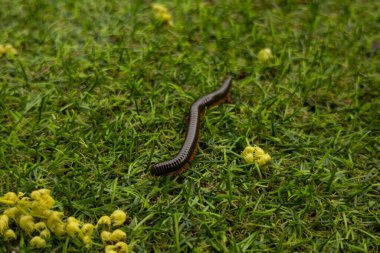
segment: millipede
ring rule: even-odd
[[[200,132],[201,124],[205,111],[210,108],[218,105],[224,102],[229,102],[231,99],[231,95],[232,77],[228,77],[218,89],[198,99],[191,105],[185,140],[180,150],[173,159],[152,165],[151,169],[151,173],[156,176],[160,175],[171,174],[178,175],[185,171],[190,165],[197,151],[198,146],[198,142],[200,138]]]

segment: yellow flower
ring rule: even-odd
[[[128,245],[124,242],[119,242],[114,245],[116,250],[118,251],[116,252],[123,253],[128,253]]]
[[[48,218],[47,223],[48,227],[49,227],[54,224],[57,223],[63,222],[61,220],[62,213],[57,211],[52,211],[54,212],[50,212]]]
[[[13,192],[9,192],[5,194],[3,195],[5,196],[0,197],[0,203],[7,205],[12,205],[16,204],[19,199],[17,195],[15,195],[17,194]],[[1,57],[1,52],[0,55]]]
[[[49,238],[50,236],[50,231],[47,229],[45,229],[40,232],[40,237],[43,238]]]
[[[61,220],[62,213],[55,211],[51,211],[53,212],[49,212],[49,215],[47,221],[47,225],[51,232],[52,232],[58,236],[61,236],[65,234],[66,233],[65,226]]]
[[[269,154],[265,153],[265,151],[261,149],[261,148],[257,146],[251,147],[252,146],[247,146],[242,153],[242,155],[246,162],[251,164],[256,163],[260,165],[264,165],[271,160],[271,158]]]
[[[22,229],[29,234],[31,234],[34,230],[35,227],[33,226],[35,225],[33,221],[33,217],[30,215],[21,215],[20,217],[19,224]]]
[[[8,54],[12,55],[16,55],[17,54],[17,50],[10,44],[5,44],[5,49],[7,53]]]
[[[46,217],[44,218],[48,219],[50,215],[54,212],[56,211],[48,210],[42,210],[40,214],[40,215]]]
[[[51,197],[50,192],[50,190],[46,189],[42,189],[34,191],[31,194],[31,198],[35,200],[33,201],[32,205],[32,208],[35,212],[40,213],[42,213],[42,211],[47,210],[52,208],[55,202],[55,200]]]
[[[50,196],[51,192],[49,189],[42,188],[42,189],[37,190],[39,191],[41,195],[46,195]]]
[[[105,253],[116,253],[118,252],[114,250],[115,248],[115,246],[113,245],[107,245],[105,248]]]
[[[1,215],[0,218],[0,234],[3,234],[8,228],[9,217],[6,215]]]
[[[6,241],[13,240],[17,239],[17,235],[16,234],[12,229],[8,229],[4,234],[4,237]]]
[[[258,160],[257,161],[259,165],[264,165],[270,161],[271,160],[271,156],[269,154],[265,154],[261,156],[260,156]]]
[[[36,225],[34,226],[35,230],[40,231],[46,229],[46,223],[44,222],[39,222],[34,224]]]
[[[126,220],[127,216],[126,213],[121,210],[116,210],[111,214],[111,218],[114,226],[119,226],[123,224]]]
[[[111,237],[111,233],[108,231],[102,231],[101,234],[101,239],[103,243],[105,243],[111,240],[110,237]]]
[[[92,236],[95,226],[89,222],[84,224],[74,217],[68,217],[66,222],[62,221],[63,213],[51,210],[55,201],[50,194],[50,190],[46,189],[34,190],[30,195],[31,198],[25,197],[23,193],[18,193],[10,192],[0,197],[0,203],[15,206],[5,209],[0,218],[0,236],[5,241],[17,239],[17,234],[13,230],[9,228],[9,220],[13,219],[17,225],[29,235],[34,235],[33,232],[36,231],[37,236],[34,236],[29,242],[30,247],[37,248],[46,248],[47,241],[53,232],[58,237],[66,234],[71,237],[80,239],[86,248],[90,248],[92,243]],[[124,253],[128,252],[128,244],[122,241],[126,239],[126,233],[119,229],[109,232],[111,225],[118,226],[124,224],[127,218],[127,214],[121,210],[116,210],[109,216],[101,216],[96,226],[101,225],[104,230],[100,236],[106,248],[106,252]],[[34,223],[35,218],[38,222]]]
[[[66,226],[66,231],[68,235],[74,238],[77,237],[81,234],[81,231],[79,227],[79,223],[74,221],[70,221],[72,222],[68,222]]]
[[[152,9],[153,9],[155,13],[168,13],[168,9],[162,4],[158,3],[153,3],[152,5]]]
[[[128,251],[128,245],[124,242],[119,242],[114,245],[107,245],[105,248],[105,253],[127,253]]]
[[[258,60],[262,62],[266,62],[273,58],[273,56],[270,48],[266,48],[261,50],[260,50],[257,56]]]
[[[87,235],[83,237],[82,240],[82,241],[85,246],[85,247],[89,248],[91,245],[92,241],[91,236],[87,236]]]
[[[82,233],[87,236],[91,236],[92,233],[94,228],[94,225],[89,223],[85,223],[81,228]]]
[[[5,54],[11,55],[15,55],[17,54],[17,50],[10,44],[6,44],[4,45],[0,44],[0,57],[4,55]]]
[[[47,225],[50,230],[55,233],[55,229],[61,224],[62,224],[62,221],[60,219],[61,214],[58,212],[53,211],[48,217],[47,221]]]
[[[36,236],[32,238],[30,242],[31,247],[36,248],[44,248],[46,247],[46,243],[45,239],[42,238],[38,236]]]
[[[152,6],[153,11],[155,15],[156,19],[170,26],[171,26],[175,25],[173,23],[172,16],[168,10],[164,5],[157,3],[153,3]]]
[[[70,216],[67,220],[67,223],[74,223],[78,225],[80,225],[80,221],[76,219],[76,218],[71,216],[71,218]]]
[[[28,209],[30,205],[30,201],[28,197],[24,197],[20,199],[17,203],[20,208],[24,209]]]
[[[41,199],[41,195],[39,191],[33,191],[30,195],[32,199],[37,200]]]
[[[116,242],[124,240],[126,237],[126,233],[123,231],[119,229],[116,229],[116,230],[112,232],[110,236],[110,240]]]
[[[14,220],[16,219],[16,217],[19,213],[20,212],[18,208],[16,207],[11,207],[13,208],[9,208],[4,211],[5,216],[6,215],[10,218]]]
[[[7,200],[17,202],[19,199],[17,195],[15,194],[17,193],[11,192],[7,192],[9,193],[4,194],[4,199]]]
[[[55,235],[59,237],[65,235],[66,233],[66,229],[64,224],[62,223],[58,223],[60,224],[56,224],[52,230],[51,230]]]
[[[102,216],[99,220],[98,219],[97,226],[99,225],[103,225],[110,226],[111,224],[111,219],[110,217],[105,215],[106,216]]]

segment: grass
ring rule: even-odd
[[[56,1],[44,0],[18,1],[2,0],[0,43],[11,43],[18,51],[17,57],[0,57],[0,195],[10,191],[30,192],[39,188],[50,188],[57,202],[57,209],[90,222],[118,208],[125,210],[130,217],[124,229],[133,252],[208,252],[378,252],[380,243],[379,173],[380,107],[380,4],[376,1],[329,1],[323,4],[316,1],[163,1],[173,15],[174,27],[168,27],[156,21],[150,7],[151,1]],[[222,105],[207,112],[203,125],[199,152],[192,166],[179,177],[152,177],[149,171],[150,164],[170,158],[178,151],[184,138],[185,118],[189,107],[195,99],[215,89],[228,74],[234,76],[233,103]],[[245,164],[240,155],[245,146],[257,144],[272,155],[272,162],[266,167]],[[69,240],[51,239],[46,252],[86,252]],[[21,241],[9,245],[0,240],[0,253],[18,246],[22,252],[36,252]],[[271,62],[263,63],[257,60],[257,53],[264,48],[271,48],[275,58]],[[99,251],[103,248],[98,242],[89,252]]]

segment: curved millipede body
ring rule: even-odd
[[[185,141],[182,147],[178,153],[173,159],[156,164],[153,165],[151,169],[152,174],[157,175],[162,175],[170,173],[175,174],[179,174],[186,170],[190,164],[194,157],[197,150],[198,140],[199,140],[201,123],[205,110],[211,107],[230,100],[230,91],[232,83],[232,78],[228,77],[223,83],[221,87],[213,92],[206,95],[199,99],[191,105]]]

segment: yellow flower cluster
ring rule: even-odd
[[[152,6],[153,11],[155,15],[156,19],[162,22],[167,25],[172,26],[174,25],[172,16],[168,10],[164,5],[157,3],[153,3]]]
[[[257,56],[258,60],[261,62],[266,62],[272,59],[273,57],[272,52],[270,48],[265,48],[261,50],[260,50]]]
[[[4,44],[6,45],[0,44],[0,57],[1,57],[6,54],[9,55],[15,55],[17,54],[17,50],[10,44]]]
[[[128,253],[128,245],[124,242],[126,238],[126,234],[123,230],[117,229],[111,232],[111,226],[118,226],[122,225],[125,221],[127,217],[125,213],[121,210],[116,210],[109,216],[103,216],[98,220],[97,227],[102,226],[103,230],[100,235],[102,241],[105,246],[105,253],[117,253],[115,252],[123,253]]]
[[[37,248],[44,248],[46,245],[46,239],[50,238],[50,233],[52,232],[58,235],[62,235],[66,232],[63,223],[60,218],[61,213],[50,210],[56,201],[51,197],[49,189],[41,189],[31,192],[30,197],[25,197],[23,192],[17,194],[13,192],[9,192],[0,198],[0,203],[8,205],[8,208],[4,210],[3,214],[0,217],[0,235],[4,237],[5,240],[14,240],[18,238],[14,230],[10,228],[10,224],[14,223],[17,225],[30,236],[34,236],[30,241],[30,246]],[[59,222],[60,226],[57,225]]]
[[[271,160],[271,156],[264,151],[264,150],[257,146],[251,147],[253,146],[247,146],[242,153],[242,155],[246,162],[251,164],[256,163],[259,165],[264,165],[267,163]]]
[[[4,204],[8,206],[0,216],[0,237],[3,237],[6,241],[17,240],[17,234],[15,231],[18,227],[27,234],[32,237],[29,242],[30,246],[34,248],[45,248],[47,243],[52,233],[59,238],[68,236],[77,241],[81,242],[85,247],[90,248],[93,240],[92,236],[94,229],[98,229],[99,226],[103,228],[101,234],[101,238],[105,246],[105,252],[110,253],[119,252],[124,253],[128,251],[128,246],[124,241],[127,235],[122,230],[117,229],[111,233],[110,230],[111,226],[121,226],[127,220],[127,215],[121,210],[116,210],[110,216],[102,216],[95,227],[92,223],[83,223],[74,217],[68,217],[64,223],[63,213],[51,210],[55,202],[48,189],[41,189],[32,192],[29,197],[25,197],[24,193],[21,192],[17,194],[13,192],[9,192],[0,197],[0,204]]]

